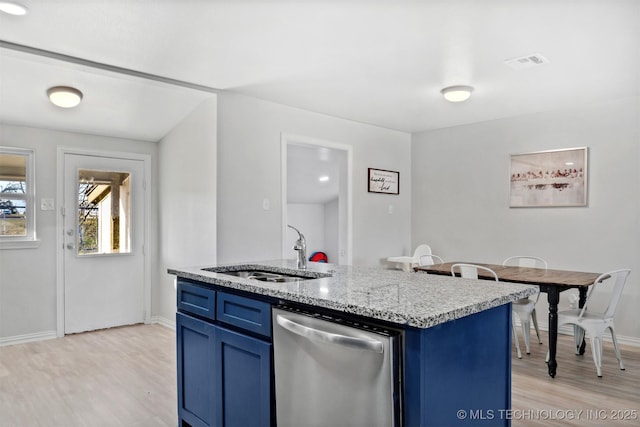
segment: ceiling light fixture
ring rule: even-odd
[[[14,2],[4,1],[0,1],[0,11],[9,14],[19,16],[25,15],[27,12],[27,8],[20,4]]]
[[[317,179],[321,182],[325,182],[329,181],[330,177],[328,176],[321,176]]]
[[[62,108],[72,108],[78,105],[82,99],[83,95],[81,91],[72,87],[62,86],[58,86],[47,89],[47,94],[51,102],[55,105]]]
[[[466,100],[470,97],[472,92],[474,88],[470,86],[459,85],[447,87],[441,90],[441,92],[446,100],[453,102],[461,102]]]

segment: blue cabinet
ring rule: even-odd
[[[271,375],[272,345],[270,341],[270,320],[265,325],[262,313],[270,313],[270,305],[265,302],[200,287],[182,279],[178,284],[178,312],[176,316],[177,344],[178,411],[179,427],[235,427],[272,426],[272,388]],[[226,310],[219,317],[214,303],[215,299],[228,302],[221,306]],[[255,328],[262,332],[263,338],[255,336]],[[242,325],[250,325],[245,330]]]
[[[510,426],[509,411],[511,407],[511,304],[505,304],[485,311],[437,325],[427,329],[407,328],[405,332],[405,427],[455,426]]]
[[[273,393],[271,311],[271,305],[260,296],[255,298],[204,285],[180,278],[178,282],[178,312],[176,317],[178,377],[178,405],[179,427],[262,427],[275,425],[275,397]],[[404,327],[403,411],[405,427],[461,426],[465,425],[510,426],[508,411],[511,407],[511,305],[507,304],[425,329]]]
[[[223,292],[219,292],[216,307],[216,319],[223,323],[237,327],[245,331],[252,332],[267,337],[271,337],[271,305],[268,303],[249,298]]]
[[[215,388],[218,394],[215,400],[216,404],[217,426],[232,427],[267,427],[271,425],[271,344],[221,327],[216,327],[215,336],[215,359],[217,367],[216,371]]]
[[[215,397],[215,326],[203,321],[181,313],[177,313],[176,318],[177,346],[177,353],[178,407],[179,426],[204,427],[214,426],[216,417],[214,401]]]
[[[215,290],[197,286],[186,280],[179,280],[177,288],[177,307],[179,311],[196,315],[207,319],[214,320],[216,315],[216,294]]]

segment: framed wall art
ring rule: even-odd
[[[399,195],[399,172],[393,171],[370,168],[368,168],[368,192]]]
[[[511,155],[510,164],[510,207],[564,207],[587,206],[587,181],[588,151],[587,147],[582,147]]]

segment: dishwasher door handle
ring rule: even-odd
[[[297,323],[281,315],[276,315],[277,324],[289,331],[308,339],[314,339],[355,349],[373,352],[382,354],[384,351],[384,346],[382,342],[378,341],[348,336],[325,331]]]

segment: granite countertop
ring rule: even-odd
[[[510,283],[463,279],[446,276],[369,267],[358,267],[310,262],[307,270],[296,270],[295,260],[273,260],[269,261],[169,269],[168,273],[180,277],[218,286],[320,307],[419,328],[427,328],[514,301],[535,294],[539,287]],[[313,277],[329,274],[333,276],[281,283],[264,282],[206,270],[203,268],[223,269],[227,271],[240,270],[248,267],[287,274],[298,273]]]

